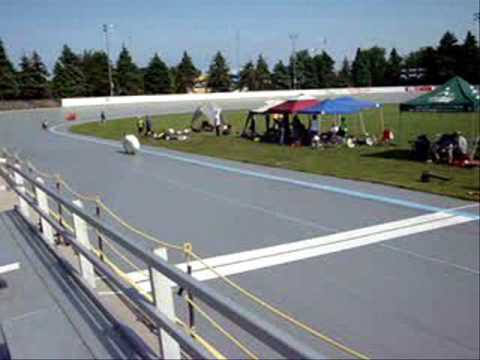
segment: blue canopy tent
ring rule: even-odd
[[[377,103],[365,100],[356,99],[351,97],[342,97],[335,99],[328,99],[318,104],[300,111],[301,114],[318,115],[343,115],[359,113],[360,122],[362,127],[362,132],[366,135],[366,130],[363,119],[362,111],[369,109],[373,109],[378,108],[382,109],[381,114],[381,129],[380,133],[382,133],[384,128],[383,112],[383,108],[382,104]]]

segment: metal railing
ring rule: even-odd
[[[186,290],[190,296],[200,300],[222,316],[228,319],[256,339],[277,353],[287,358],[324,358],[324,356],[269,322],[260,318],[259,315],[250,311],[203,283],[139,245],[131,239],[117,232],[113,227],[88,213],[44,184],[42,180],[33,178],[30,174],[21,169],[19,165],[7,160],[4,164],[0,164],[0,174],[23,202],[41,218],[48,223],[56,233],[72,246],[86,261],[92,265],[95,271],[107,279],[136,307],[157,326],[164,331],[190,356],[194,358],[212,358],[212,352],[207,352],[203,342],[182,326],[177,325],[174,320],[149,301],[135,288],[103,261],[71,231],[65,228],[61,221],[52,217],[50,213],[40,206],[38,199],[29,195],[24,189],[24,181],[28,182],[31,187],[44,193],[48,199],[58,204],[59,208],[63,208],[86,223],[97,232],[108,238],[137,258],[142,260],[150,268],[149,275],[153,286],[153,272],[158,272],[182,289]],[[18,212],[27,222],[31,222],[23,211]],[[95,289],[89,288],[94,293]]]

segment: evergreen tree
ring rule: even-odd
[[[448,31],[447,31],[440,40],[439,45],[434,56],[437,67],[438,73],[438,82],[442,83],[448,80],[452,77],[459,73],[460,68],[458,60],[460,56],[461,51],[458,45],[458,41],[454,34]]]
[[[371,78],[370,86],[381,86],[385,85],[385,74],[387,65],[386,56],[385,58],[386,53],[385,49],[375,46],[371,48],[363,51],[370,74]]]
[[[308,50],[301,50],[296,52],[295,57],[291,57],[290,66],[290,71],[292,75],[292,80],[295,75],[296,84],[297,89],[311,89],[317,87],[317,79],[316,68],[312,58],[310,55]],[[294,70],[293,65],[293,61],[295,61],[295,74],[293,74]]]
[[[88,95],[85,76],[82,70],[80,58],[66,45],[63,46],[62,52],[55,65],[54,70],[54,75],[52,83],[54,94],[58,97],[79,97]]]
[[[337,86],[340,87],[348,87],[352,86],[351,71],[350,63],[349,62],[347,58],[345,57],[342,64],[342,67],[338,74],[337,79]]]
[[[215,56],[209,68],[208,75],[208,79],[207,86],[214,92],[226,92],[230,91],[231,84],[230,71],[229,67],[220,51],[215,55]]]
[[[286,89],[290,89],[291,79],[288,69],[288,67],[280,60],[281,61],[277,62],[273,69],[272,78],[272,83],[273,89],[279,89],[277,90]]]
[[[33,88],[32,69],[31,61],[29,57],[24,54],[20,60],[20,70],[16,73],[18,87],[19,91],[19,98],[24,99],[32,99],[31,89]]]
[[[184,52],[181,61],[178,65],[175,72],[175,91],[178,93],[186,93],[191,91],[194,87],[196,79],[201,75],[201,72],[195,67],[191,58],[185,50]]]
[[[466,36],[465,40],[461,47],[461,55],[459,59],[459,63],[460,69],[459,74],[464,78],[471,83],[476,84],[480,84],[480,49],[478,46],[477,41],[474,35],[469,31]]]
[[[352,64],[352,77],[354,85],[358,87],[371,86],[371,75],[369,67],[368,62],[362,50],[359,47],[357,50],[356,56]]]
[[[15,70],[6,53],[2,40],[0,38],[0,100],[9,99],[15,98],[18,94],[18,86],[15,74]]]
[[[82,67],[86,80],[88,96],[110,96],[110,89],[108,69],[108,57],[106,53],[102,51],[85,51],[81,59]]]
[[[146,69],[144,77],[144,86],[146,94],[167,94],[172,92],[172,82],[170,73],[168,67],[158,55],[156,52],[153,57],[150,61],[148,66]]]
[[[394,86],[400,84],[400,80],[402,68],[402,59],[397,52],[395,48],[393,48],[390,53],[389,58],[387,62],[385,74],[385,81],[386,85]]]
[[[262,55],[259,55],[258,59],[257,60],[255,71],[256,87],[257,90],[266,90],[271,89],[272,84],[271,75],[267,62],[265,60]]]
[[[141,72],[133,61],[131,56],[129,52],[125,46],[123,45],[117,61],[116,68],[116,81],[117,93],[120,95],[138,95],[143,93],[143,77]]]
[[[295,79],[296,88],[301,89],[309,89],[317,87],[317,80],[316,67],[314,62],[308,51],[304,49],[296,52],[295,55],[290,57],[290,62],[288,68],[292,81],[292,86]]]
[[[30,59],[26,55],[22,56],[20,64],[20,70],[17,76],[19,87],[20,97],[23,99],[44,99],[49,97],[50,95],[48,78],[49,74],[38,53],[34,51]]]
[[[432,47],[421,48],[418,55],[419,57],[419,67],[424,69],[425,73],[423,77],[420,81],[420,83],[424,82],[430,84],[440,84],[443,82],[440,73],[440,63],[437,50]]]
[[[33,51],[31,61],[33,73],[34,82],[35,86],[35,92],[34,96],[39,99],[46,98],[50,97],[50,93],[49,82],[48,78],[50,74],[49,73],[39,54],[35,51]]]
[[[328,88],[333,86],[335,81],[335,74],[334,69],[335,61],[323,50],[322,53],[314,57],[313,61],[315,68],[314,74],[316,74],[316,80],[314,84],[316,88]]]
[[[239,74],[238,88],[241,90],[246,88],[247,89],[251,91],[257,90],[256,76],[256,72],[255,67],[252,61],[249,61],[244,65]]]

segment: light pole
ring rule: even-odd
[[[112,25],[103,24],[103,30],[105,34],[105,39],[106,47],[108,62],[108,73],[110,92],[110,96],[114,96],[114,89],[112,75],[112,71],[110,57],[110,47],[109,30],[114,26]]]
[[[292,75],[293,79],[292,84],[293,89],[296,89],[296,41],[298,38],[298,34],[294,33],[288,35],[292,43]]]
[[[480,47],[480,11],[475,13],[474,14],[474,20],[478,22],[478,37],[477,42],[478,40],[478,44]]]

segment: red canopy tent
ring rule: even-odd
[[[293,114],[299,112],[304,109],[314,106],[320,103],[317,99],[293,99],[292,100],[288,100],[278,105],[268,109],[267,113],[274,114]]]

